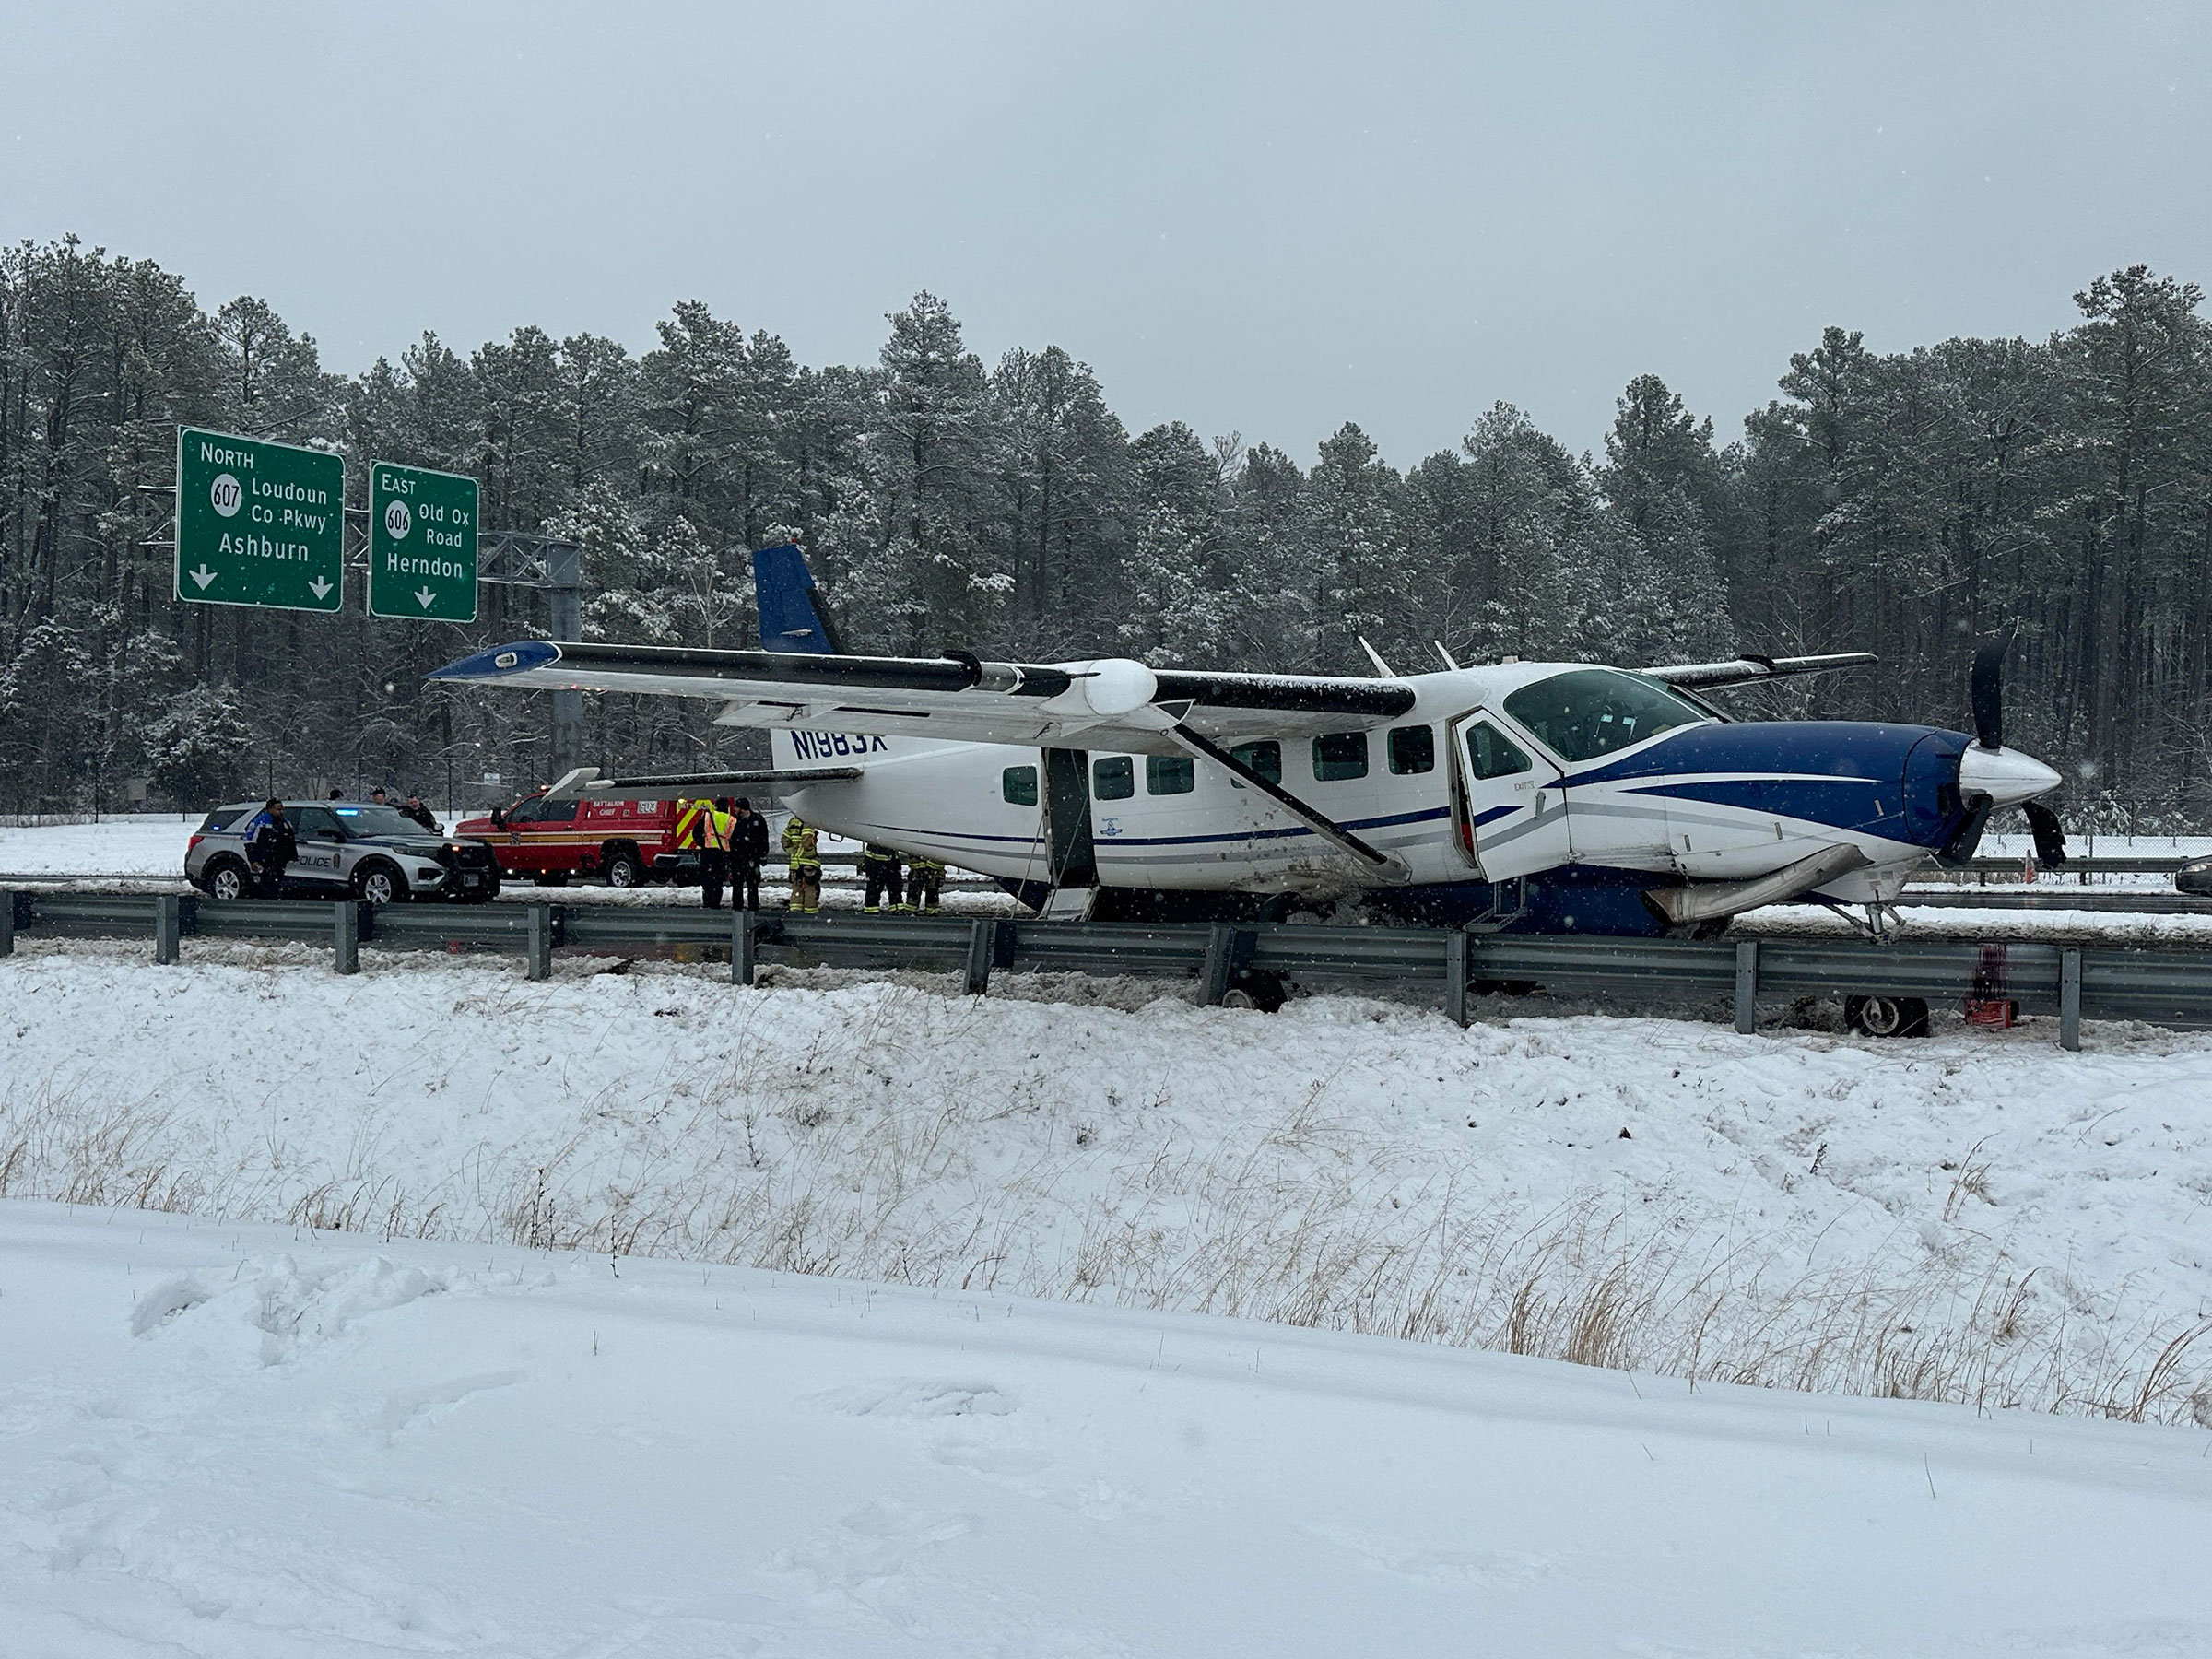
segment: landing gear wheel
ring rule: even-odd
[[[1266,971],[1242,970],[1222,998],[1222,1006],[1270,1013],[1279,1010],[1287,999],[1287,990],[1278,975]]]
[[[379,905],[403,900],[407,897],[408,889],[404,877],[393,866],[380,863],[364,865],[356,872],[351,885],[358,900]]]
[[[1921,998],[1855,994],[1845,999],[1845,1019],[1849,1030],[1870,1038],[1926,1037],[1929,1031],[1928,1004]]]
[[[646,874],[642,862],[634,853],[623,850],[612,853],[606,859],[604,867],[606,882],[614,888],[627,889],[640,887],[645,884]]]
[[[234,859],[217,860],[206,874],[206,892],[219,900],[236,900],[252,896],[252,881],[248,869]]]

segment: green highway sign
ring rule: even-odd
[[[371,466],[369,565],[369,610],[373,616],[469,623],[477,616],[478,482],[473,477],[376,461]]]
[[[329,612],[340,610],[343,597],[343,461],[335,453],[182,427],[176,477],[176,597],[189,602]]]

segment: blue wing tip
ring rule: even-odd
[[[428,680],[479,680],[495,679],[548,665],[559,660],[561,653],[557,644],[540,641],[524,641],[495,646],[452,663],[425,676]]]

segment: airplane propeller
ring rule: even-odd
[[[1970,699],[1977,747],[1994,755],[2004,751],[2004,665],[2016,633],[2009,628],[2001,634],[1983,641],[1976,649],[1971,674]],[[2052,868],[2066,862],[2065,836],[2057,814],[2041,800],[2032,799],[2018,803],[2034,839],[2037,864]],[[1989,794],[1976,793],[1968,796],[1966,816],[1948,845],[1938,855],[1938,863],[1960,865],[1972,858],[1994,806]]]

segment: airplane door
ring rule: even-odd
[[[1482,710],[1455,721],[1453,743],[1455,759],[1454,822],[1461,850],[1489,882],[1535,874],[1571,861],[1565,799],[1558,769],[1538,757],[1525,740],[1508,734],[1501,721]]]

